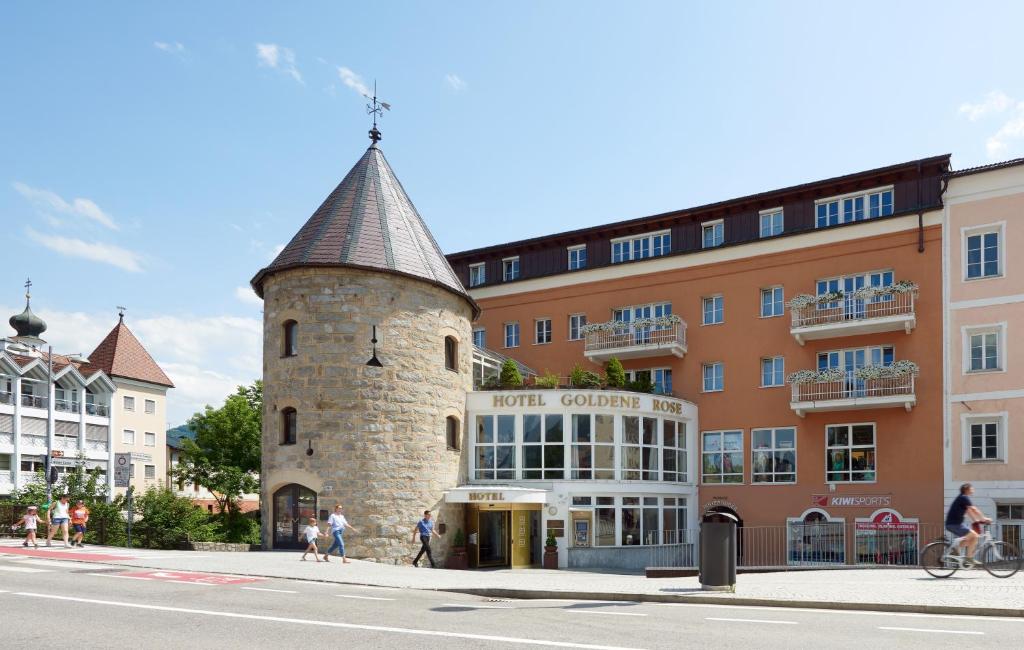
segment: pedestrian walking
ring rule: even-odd
[[[430,541],[431,537],[434,533],[434,523],[430,510],[425,510],[423,519],[418,522],[414,531],[412,541],[415,542],[416,535],[419,534],[421,545],[419,552],[412,563],[413,567],[417,567],[422,556],[426,554],[432,568],[437,568],[433,559],[430,546]],[[438,528],[437,535],[442,534]]]
[[[323,556],[325,561],[329,561],[330,554],[337,548],[343,563],[350,563],[346,556],[344,544],[343,533],[347,528],[359,533],[358,529],[351,525],[344,516],[342,504],[335,505],[334,511],[328,520],[330,531],[334,541]]]
[[[301,558],[302,561],[306,561],[306,557],[308,553],[312,552],[316,561],[320,562],[317,546],[317,539],[323,537],[329,537],[318,528],[316,517],[310,517],[307,526],[303,531],[302,535],[307,543],[307,547]]]
[[[46,546],[51,546],[53,536],[57,529],[61,530],[65,548],[69,546],[69,535],[68,528],[70,504],[68,495],[63,493],[58,500],[50,505],[47,511],[48,532]]]
[[[14,526],[15,529],[24,525],[26,532],[26,539],[21,546],[26,547],[31,543],[34,548],[38,548],[36,534],[40,518],[38,514],[37,506],[31,505],[23,516]]]
[[[90,513],[83,500],[77,500],[75,505],[70,512],[70,521],[73,529],[74,535],[71,542],[71,546],[83,547],[83,539],[85,534]]]

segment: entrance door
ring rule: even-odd
[[[509,522],[510,511],[479,511],[479,566],[483,567],[506,566],[510,565],[509,548],[509,541],[510,537]]]
[[[273,496],[273,518],[274,534],[273,545],[275,549],[303,549],[306,545],[299,537],[300,532],[305,526],[309,517],[316,517],[316,506],[317,496],[315,492],[303,486],[296,484],[290,484],[279,489]]]

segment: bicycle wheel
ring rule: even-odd
[[[1020,570],[1022,562],[1021,554],[1014,545],[1000,541],[994,541],[980,550],[980,560],[983,564],[985,569],[994,577],[1003,578],[1011,577]]]
[[[959,567],[955,561],[944,559],[949,552],[950,547],[945,541],[938,541],[927,544],[920,554],[920,564],[929,575],[938,578],[946,578],[954,574]]]

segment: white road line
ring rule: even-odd
[[[25,573],[34,573],[51,572],[47,569],[42,569],[26,567],[16,566],[8,566],[0,565],[0,571],[16,572]]]
[[[622,612],[591,610],[582,610],[564,609],[566,613],[584,614],[605,615],[628,616],[635,616],[644,617],[648,615],[644,613]]]
[[[452,603],[446,603],[439,606],[444,607],[468,608],[475,609],[513,609],[512,607],[491,605],[483,605],[464,603],[460,604]]]
[[[119,579],[140,580],[152,580],[154,579],[149,577],[131,576],[117,575],[97,573],[89,573],[85,575],[88,575],[98,577],[115,578]]]
[[[216,583],[209,583],[197,581],[179,580],[167,580],[156,578],[155,580],[162,582],[168,583],[185,584],[191,585],[214,586],[220,586]]]
[[[298,593],[297,591],[287,590],[272,589],[268,588],[248,587],[241,587],[241,589],[246,590],[266,592],[283,593],[290,594],[294,594]]]
[[[644,603],[658,606],[675,607],[695,607],[717,609],[726,609],[754,611],[769,611],[774,612],[785,611],[818,613],[842,615],[867,616],[902,617],[937,618],[959,620],[979,620],[990,622],[1024,623],[1024,617],[988,616],[948,614],[917,613],[911,612],[891,612],[860,610],[846,610],[798,607],[760,606],[693,603]]]
[[[19,562],[19,564],[28,564],[53,567],[76,568],[82,568],[82,564],[77,562],[43,559],[24,559]]]
[[[750,619],[734,618],[712,617],[705,617],[705,620],[713,621],[736,622],[767,624],[776,624],[797,625],[798,623],[794,621],[773,620],[767,619]]]
[[[302,619],[184,608],[92,599],[27,592],[16,592],[12,595],[18,596],[75,602],[154,611],[162,611],[196,615],[293,624],[299,625],[393,633],[410,635],[468,639],[481,641],[498,642],[549,647],[572,648],[583,650],[639,650],[633,648],[514,637],[509,637],[396,627],[355,624],[329,621]]]
[[[344,598],[365,600],[384,601],[394,601],[394,598],[377,597],[365,596],[353,595],[339,594],[335,594],[335,597],[339,597]]]
[[[945,630],[937,629],[917,628],[895,627],[886,627],[882,626],[877,629],[884,630],[918,632],[927,633],[941,633],[948,634],[971,635],[984,635],[984,632],[977,631],[955,630]]]

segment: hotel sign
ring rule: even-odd
[[[492,408],[532,408],[555,407],[609,409],[632,411],[639,411],[643,409],[642,395],[604,394],[595,391],[575,392],[560,392],[549,395],[544,393],[497,393],[492,395]],[[651,396],[651,411],[673,415],[682,415],[682,404],[676,401]]]
[[[470,492],[468,498],[470,502],[500,502],[505,501],[504,495],[500,492]]]
[[[892,499],[890,495],[812,495],[811,500],[811,505],[815,507],[829,508],[844,507],[872,507],[877,508],[890,507]]]

